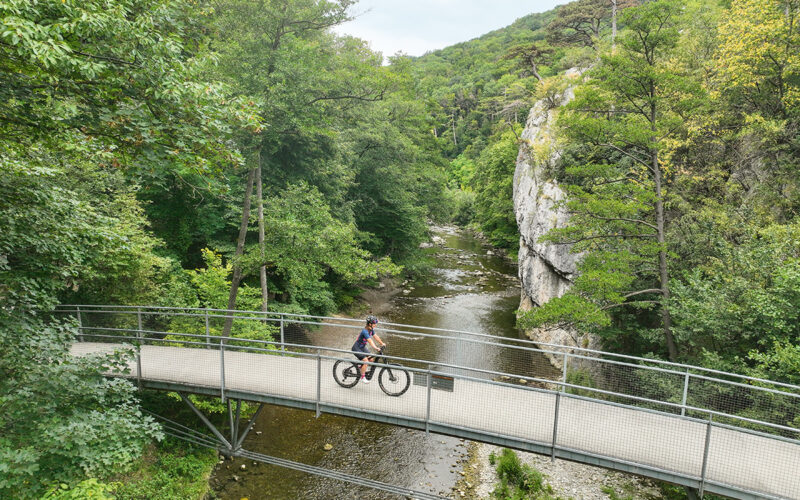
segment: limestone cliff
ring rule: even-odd
[[[553,128],[555,117],[559,108],[574,98],[572,87],[568,86],[565,90],[537,102],[530,111],[516,164],[513,197],[516,218],[520,234],[519,265],[519,276],[522,288],[520,310],[527,310],[542,305],[552,298],[560,296],[571,286],[579,256],[571,252],[569,245],[557,245],[539,242],[539,238],[553,228],[565,226],[569,221],[565,209],[556,207],[557,203],[565,198],[565,194],[547,174],[559,159],[560,155]],[[594,343],[589,336],[572,330],[558,329],[535,329],[525,332],[532,340],[543,343],[587,347]],[[575,79],[581,74],[575,70],[567,73],[565,77]],[[560,366],[560,359],[550,359],[554,365]]]

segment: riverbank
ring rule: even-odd
[[[210,476],[218,460],[216,450],[194,446],[183,441],[168,438],[160,443],[154,442],[146,446],[141,457],[136,461],[128,472],[108,479],[107,482],[114,485],[113,493],[115,500],[136,500],[144,498],[157,498],[163,500],[200,500],[211,497]]]
[[[532,453],[516,452],[521,462],[542,473],[546,483],[552,488],[554,497],[560,499],[589,500],[652,500],[665,498],[660,487],[651,481],[640,477],[558,459],[553,461],[548,457]],[[459,473],[461,478],[451,492],[451,499],[480,500],[490,498],[493,490],[499,482],[495,468],[490,464],[490,454],[499,455],[503,448],[481,443],[469,442],[467,456]]]

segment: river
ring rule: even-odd
[[[324,414],[318,418],[310,411],[268,406],[261,414],[243,446],[248,450],[441,495],[448,495],[460,477],[459,473],[466,456],[468,442],[460,439],[350,418]],[[515,313],[519,303],[520,292],[515,265],[505,258],[495,254],[484,242],[456,228],[434,228],[435,246],[425,250],[434,261],[432,275],[423,281],[407,283],[393,292],[367,293],[370,312],[377,314],[382,321],[477,332],[516,338]],[[213,473],[211,482],[218,497],[224,500],[291,499],[377,499],[396,498],[389,494],[270,465],[240,459],[222,462]],[[498,371],[503,370],[503,359],[488,346],[480,346],[457,353],[442,352],[440,357],[449,359],[479,356],[493,360]],[[412,358],[420,343],[381,334],[379,327],[377,332],[390,347],[392,355]],[[326,338],[326,331],[314,332],[315,343],[329,345],[336,339]],[[531,360],[531,366],[546,366],[542,360]],[[382,395],[376,383],[371,389]]]

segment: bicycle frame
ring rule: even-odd
[[[366,379],[371,379],[379,364],[389,365],[386,359],[383,355],[381,350],[381,352],[377,353],[374,355],[365,357],[364,360],[360,360],[355,362],[360,370],[361,366],[366,363],[368,358],[372,358],[373,359],[368,366],[365,375]]]

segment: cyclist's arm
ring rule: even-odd
[[[367,341],[374,350],[378,351],[379,349],[375,343],[372,338],[368,338]],[[374,335],[373,336],[374,338]]]
[[[381,346],[386,346],[386,345],[382,340],[377,334],[373,334],[372,338],[377,339]],[[374,347],[374,344],[373,345]]]

